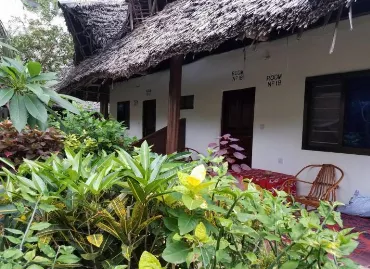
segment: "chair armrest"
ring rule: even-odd
[[[293,182],[291,181],[296,182],[300,182],[308,184],[312,184],[311,185],[314,183],[307,181],[305,181],[297,179],[290,179],[288,180],[283,183],[283,186],[289,182]]]
[[[314,183],[310,182],[297,179],[290,179],[286,181],[282,184],[282,189],[285,189],[286,188],[286,184],[287,185],[291,182],[300,182],[308,184],[312,184],[311,185]],[[288,192],[290,195],[291,193],[291,189],[289,185]]]

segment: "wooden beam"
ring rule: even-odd
[[[101,95],[100,102],[100,112],[104,117],[105,118],[107,119],[109,116],[109,112],[108,107],[109,103],[108,98],[103,98]]]
[[[168,107],[168,121],[167,128],[166,151],[168,155],[178,150],[179,129],[180,111],[181,88],[182,80],[182,72],[183,56],[181,55],[179,56],[175,56],[170,59],[170,73]]]
[[[151,12],[152,6],[152,0],[148,0],[148,4],[149,12]]]
[[[129,17],[131,32],[134,28],[133,13],[133,7],[131,2],[129,2]]]
[[[156,13],[158,9],[158,5],[157,0],[154,0],[153,3],[152,7],[151,8],[150,15],[152,15]]]
[[[107,119],[109,116],[109,94],[110,90],[109,85],[107,82],[106,84],[102,86],[102,91],[109,93],[107,94],[100,94],[100,113]]]

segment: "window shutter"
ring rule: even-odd
[[[308,127],[307,134],[307,145],[311,147],[336,147],[341,144],[342,134],[341,136],[342,128],[342,85],[340,79],[334,77],[330,78],[326,77],[308,83],[308,90],[306,98],[308,102],[307,117],[308,122],[306,123]]]

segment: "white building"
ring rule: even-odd
[[[253,168],[258,168],[290,174],[295,174],[305,165],[328,163],[336,165],[344,170],[345,176],[338,191],[338,199],[346,203],[356,189],[360,190],[363,194],[370,195],[370,98],[370,16],[365,15],[353,18],[353,28],[351,32],[349,20],[341,21],[337,30],[337,36],[333,53],[329,54],[335,31],[335,21],[325,27],[315,28],[304,32],[299,40],[296,35],[291,35],[267,42],[259,43],[255,49],[248,46],[218,54],[214,54],[183,66],[182,75],[181,95],[187,97],[183,104],[180,117],[186,119],[185,146],[205,153],[209,143],[215,141],[220,134],[229,133],[242,139],[242,143],[248,151]],[[129,134],[139,138],[168,125],[168,86],[170,78],[170,71],[165,69],[127,80],[110,83],[110,114],[129,123]],[[77,66],[68,83],[79,87],[94,75],[99,80],[112,74],[115,80],[119,76],[112,63],[124,59],[128,62],[119,67],[129,65],[131,60],[130,56],[108,56],[107,51],[100,55],[96,55]],[[100,66],[86,72],[86,68],[95,60]],[[119,75],[140,73],[126,68]],[[119,49],[130,51],[126,44]],[[101,67],[105,63],[111,67]],[[305,190],[300,186],[299,191]]]

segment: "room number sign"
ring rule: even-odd
[[[244,71],[242,70],[234,70],[236,71],[232,71],[232,79],[233,81],[244,80]]]
[[[282,74],[271,74],[273,75],[268,75],[266,81],[267,79],[267,83],[268,87],[277,87],[282,85]]]

